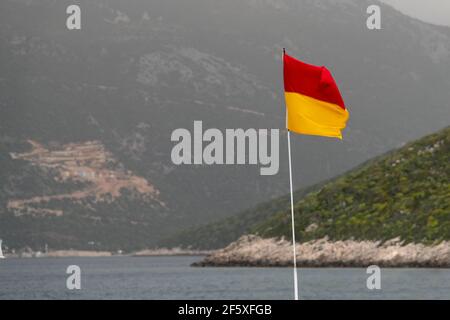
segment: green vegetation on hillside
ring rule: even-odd
[[[399,149],[369,161],[348,173],[324,183],[296,191],[293,198],[297,200],[295,205],[297,241],[306,241],[327,236],[331,239],[349,239],[384,240],[400,237],[406,242],[421,242],[428,243],[450,239],[450,127],[435,134],[428,136]],[[199,227],[186,230],[161,242],[160,246],[183,246],[204,249],[213,249],[223,247],[247,233],[255,233],[265,237],[282,237],[291,238],[291,220],[288,194],[253,208],[235,216]]]
[[[450,239],[450,128],[446,128],[438,133],[428,136],[395,151],[371,161],[347,174],[328,183],[319,190],[311,193],[295,204],[296,232],[297,240],[302,242],[327,236],[331,239],[349,239],[384,240],[399,237],[406,242],[417,242],[430,243]],[[250,230],[265,237],[283,236],[290,239],[291,231],[290,210],[283,210]]]

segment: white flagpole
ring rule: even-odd
[[[290,133],[289,129],[287,129],[288,150],[289,166],[290,193],[291,211],[292,238],[293,250],[293,257],[294,289],[294,294],[295,300],[299,300],[298,281],[297,270],[296,251],[295,228],[294,208],[293,193],[292,171],[291,148],[290,137]],[[286,128],[288,128],[288,113],[287,108],[286,109]],[[283,47],[283,64],[284,62],[284,58],[285,50]]]
[[[289,129],[287,133],[288,143],[288,147],[289,167],[290,189],[291,212],[292,235],[293,253],[293,261],[294,269],[293,267],[294,279],[294,290],[295,300],[299,300],[298,291],[298,281],[297,272],[296,251],[295,228],[294,208],[293,195],[292,171],[291,155],[290,138],[290,132]]]

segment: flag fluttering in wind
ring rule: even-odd
[[[283,48],[284,80],[286,107],[286,118],[288,146],[290,189],[291,215],[292,239],[293,248],[294,294],[295,300],[299,300],[296,247],[295,232],[295,218],[293,192],[292,165],[290,135],[290,131],[301,134],[315,135],[342,139],[342,131],[346,126],[349,114],[338,88],[329,70],[325,66],[320,67],[304,63],[286,54]]]
[[[345,106],[344,102],[337,86],[329,70],[323,66],[321,67],[307,64],[296,59],[284,53],[284,78],[285,96],[287,111],[287,127],[290,131],[302,134],[324,136],[342,139],[342,131],[345,127],[349,117],[349,113]]]

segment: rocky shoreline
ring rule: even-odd
[[[330,241],[325,238],[296,245],[297,257],[297,266],[302,267],[367,267],[371,265],[376,265],[380,267],[407,267],[450,268],[450,242],[446,241],[435,245],[429,246],[414,243],[404,244],[398,239],[394,239],[384,242],[347,240],[343,241]],[[193,266],[202,267],[287,267],[293,265],[292,256],[292,243],[284,239],[271,238],[267,239],[252,235],[245,235],[222,250],[218,250],[207,256],[201,261],[193,264]]]

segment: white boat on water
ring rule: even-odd
[[[2,241],[0,238],[0,259],[4,259],[5,258],[2,251]]]

